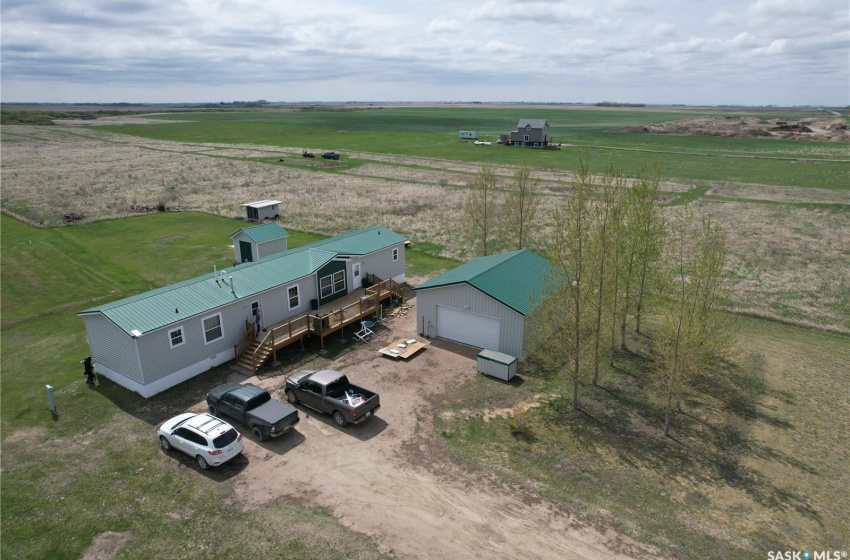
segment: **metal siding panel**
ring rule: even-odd
[[[286,251],[287,247],[286,238],[279,239],[262,243],[257,245],[258,251],[258,257],[261,258]]]
[[[96,314],[83,317],[92,356],[94,361],[138,383],[142,383],[142,376],[139,366],[139,358],[134,340],[121,329],[111,321],[102,315]]]
[[[471,312],[500,319],[501,325],[499,346],[498,351],[520,357],[524,325],[524,317],[520,314],[507,307],[480,291],[466,284],[454,285],[416,291],[417,313],[417,328],[420,335],[432,337],[436,337],[436,306],[441,305],[458,309],[464,309],[467,304]]]
[[[460,309],[437,305],[437,336],[477,347],[498,350],[501,329],[500,322],[498,318],[481,315]]]

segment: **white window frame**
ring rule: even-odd
[[[221,316],[221,312],[215,314],[204,317],[201,320],[202,324],[202,328],[205,345],[209,344],[218,340],[224,337],[223,322]],[[218,316],[218,328],[220,331],[220,335],[212,339],[208,339],[208,330],[206,327],[205,322],[209,319],[213,318]]]
[[[392,261],[394,262],[399,260],[399,248],[397,247],[392,249]]]
[[[530,137],[529,136],[527,133],[525,136],[524,134],[524,140],[525,142],[529,142]]]
[[[344,292],[346,288],[345,275],[345,271],[341,270],[333,273],[332,277],[333,287],[333,293]],[[337,288],[337,284],[341,282],[341,287]],[[338,278],[338,275],[341,275],[341,278]]]
[[[319,279],[319,294],[321,298],[325,298],[329,297],[333,295],[333,282],[332,275],[328,275]],[[325,295],[325,286],[323,285],[326,279],[328,283],[327,287],[331,290]]]
[[[169,330],[168,333],[168,337],[170,348],[175,348],[181,346],[185,343],[185,333],[182,326],[177,328]],[[172,334],[178,331],[180,332],[180,342],[176,344],[173,341]]]
[[[287,298],[290,310],[300,307],[300,289],[298,284],[294,284],[287,287],[286,292],[287,290]],[[292,306],[292,296],[289,292],[293,289],[295,289],[295,294],[296,304]]]

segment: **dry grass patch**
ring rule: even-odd
[[[724,203],[700,202],[695,206],[723,226],[727,234],[729,254],[727,266],[734,310],[784,320],[800,325],[824,327],[837,332],[850,333],[850,278],[847,273],[850,268],[850,212],[745,203]]]
[[[842,190],[762,185],[731,183],[724,183],[710,188],[706,194],[710,196],[717,196],[788,203],[815,203],[850,204],[850,190]]]

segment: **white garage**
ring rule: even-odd
[[[552,268],[550,262],[526,249],[508,253],[475,259],[424,283],[414,288],[416,294],[417,326],[420,335],[430,338],[442,338],[478,348],[493,350],[523,359],[534,349],[539,333],[533,326],[535,319],[534,311],[542,304],[542,289]]]
[[[500,336],[500,319],[477,314],[437,304],[436,311],[437,321],[436,325],[437,337],[455,341],[481,348],[498,349]]]

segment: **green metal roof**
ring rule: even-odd
[[[190,317],[210,312],[224,305],[308,276],[316,271],[339,255],[366,254],[406,241],[403,236],[382,227],[375,227],[359,230],[266,257],[254,262],[247,263],[174,284],[141,294],[81,311],[76,315],[103,314],[131,336],[134,330],[142,334],[170,325]]]
[[[474,287],[507,306],[520,313],[527,316],[542,303],[541,291],[553,266],[549,261],[528,250],[523,250],[477,258],[426,282],[413,289],[420,290],[465,283]]]
[[[274,222],[241,229],[230,236],[232,237],[240,232],[244,232],[250,239],[256,243],[260,243],[287,237],[291,234],[278,224]]]
[[[127,333],[132,335],[134,330],[143,334],[188,318],[212,311],[236,300],[249,297],[277,286],[297,280],[313,273],[336,257],[335,252],[318,249],[312,249],[307,251],[285,252],[262,260],[233,267],[134,296],[81,311],[78,315],[101,313]]]
[[[314,242],[305,246],[309,248],[319,248],[333,251],[340,255],[365,255],[406,241],[405,237],[383,227],[377,226],[341,234],[327,239]]]

